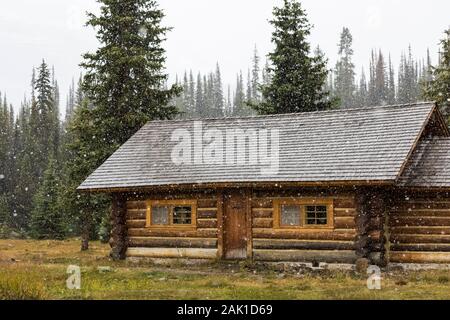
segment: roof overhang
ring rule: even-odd
[[[375,187],[382,186],[395,186],[395,181],[383,180],[378,180],[352,181],[329,181],[307,182],[234,182],[212,183],[184,184],[157,185],[149,186],[112,187],[110,188],[91,188],[87,189],[78,188],[76,191],[90,193],[118,193],[147,192],[163,190],[194,190],[217,189],[248,188],[280,189],[283,188],[318,188],[341,187],[347,188],[367,186]]]

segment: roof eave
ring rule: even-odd
[[[192,190],[213,189],[236,188],[282,188],[305,187],[342,187],[379,186],[395,186],[395,180],[363,180],[349,181],[322,181],[300,182],[233,182],[211,183],[198,183],[192,184],[188,183],[178,184],[154,185],[144,186],[114,187],[109,187],[105,188],[101,187],[95,187],[91,188],[87,187],[81,187],[77,188],[77,192],[96,193],[118,193],[141,192],[157,190]]]

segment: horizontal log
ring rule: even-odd
[[[414,227],[391,227],[390,229],[390,233],[394,235],[409,234],[429,234],[446,235],[450,235],[450,227],[430,226],[422,226],[416,227],[412,226]]]
[[[217,229],[201,229],[183,230],[169,229],[147,228],[129,228],[128,231],[128,236],[133,237],[182,237],[205,238],[217,238]]]
[[[339,229],[348,229],[355,228],[355,218],[353,217],[335,217],[334,220],[334,226]]]
[[[251,207],[254,208],[271,208],[273,207],[273,203],[272,199],[262,198],[258,198],[256,199],[252,199],[251,202]]]
[[[253,256],[255,260],[264,261],[281,261],[310,262],[315,261],[319,262],[336,263],[350,263],[352,264],[356,261],[357,257],[354,251],[352,250],[330,251],[332,250],[273,250],[257,249],[253,251]]]
[[[127,219],[132,220],[146,219],[146,209],[127,209]]]
[[[394,205],[395,208],[401,211],[411,209],[450,209],[450,201],[435,201],[430,199],[429,201],[413,202],[404,202],[397,204]]]
[[[215,218],[209,218],[207,219],[197,219],[197,227],[200,228],[217,228],[217,219]]]
[[[450,235],[434,235],[414,234],[391,234],[390,239],[391,243],[450,243]]]
[[[354,241],[314,241],[306,240],[266,239],[253,239],[253,249],[296,249],[319,250],[354,250]]]
[[[217,216],[217,209],[197,209],[197,218],[200,219],[205,219],[216,218]]]
[[[129,247],[149,247],[172,248],[217,248],[217,239],[213,238],[175,238],[167,237],[163,238],[157,237],[152,238],[148,237],[131,237],[128,239]]]
[[[215,199],[199,199],[197,202],[197,207],[200,208],[206,208],[217,207],[217,200]]]
[[[188,248],[128,248],[126,255],[129,257],[135,257],[158,258],[181,258],[204,259],[217,259],[217,249],[210,249]]]
[[[410,210],[399,210],[391,211],[390,213],[392,218],[394,219],[398,217],[401,218],[401,217],[410,216],[415,217],[419,216],[428,217],[450,217],[450,209],[412,209]]]
[[[334,198],[334,199],[333,203],[335,208],[355,208],[356,206],[356,204],[354,198],[341,198],[337,197],[339,198]]]
[[[450,252],[450,243],[446,244],[431,244],[421,243],[418,243],[414,244],[393,244],[390,246],[390,250],[393,251],[426,251],[445,252]]]
[[[372,230],[374,231],[369,231],[368,234],[369,239],[376,242],[381,240],[383,235],[382,231],[378,230]]]
[[[140,219],[138,220],[128,220],[126,221],[127,227],[132,228],[145,228],[146,224],[146,220],[144,219]]]
[[[450,226],[450,217],[397,217],[395,218],[391,218],[390,221],[390,225],[393,226]]]
[[[334,208],[334,216],[337,217],[355,217],[356,215],[356,209],[352,208]]]
[[[253,238],[255,239],[259,238],[266,239],[288,239],[311,240],[334,240],[353,241],[356,234],[354,230],[350,229],[343,229],[343,231],[316,230],[311,231],[303,230],[295,230],[273,229],[257,228],[253,228]]]
[[[446,252],[408,252],[404,251],[400,252],[398,251],[390,252],[390,261],[398,263],[450,263],[450,253]]]
[[[256,228],[272,228],[273,226],[273,219],[271,218],[253,218],[253,227]]]
[[[272,218],[273,214],[273,208],[255,208],[253,209],[252,210],[252,214],[253,218]]]
[[[144,201],[127,201],[126,205],[127,209],[146,209],[146,202]]]

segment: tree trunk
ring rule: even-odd
[[[81,251],[87,251],[89,248],[90,228],[90,223],[87,218],[83,222],[81,236]]]

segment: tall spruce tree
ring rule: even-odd
[[[378,55],[375,72],[375,87],[376,105],[387,105],[387,83],[386,66],[384,57],[380,49]]]
[[[213,84],[212,83],[213,93],[212,92],[213,99],[213,103],[211,112],[211,116],[214,117],[223,117],[224,111],[224,100],[223,87],[221,73],[219,64],[217,62],[215,72],[212,76],[212,80]]]
[[[245,93],[244,82],[242,72],[241,70],[240,72],[237,76],[236,81],[236,86],[234,95],[233,108],[233,116],[246,116],[250,115],[252,110],[250,108],[246,103],[246,98]]]
[[[64,215],[61,209],[58,205],[58,194],[61,187],[60,183],[58,165],[52,154],[51,156],[43,177],[43,181],[33,199],[33,210],[31,214],[31,233],[35,239],[63,239],[66,233]]]
[[[251,99],[250,99],[252,103],[258,103],[261,101],[260,86],[260,57],[259,57],[256,45],[255,44],[252,61],[251,80]]]
[[[350,108],[355,105],[355,78],[354,65],[352,61],[353,52],[352,45],[353,39],[349,29],[344,27],[341,33],[340,40],[338,47],[338,60],[335,67],[334,88],[335,92],[334,93],[340,100],[341,107]]]
[[[398,74],[398,103],[412,103],[417,101],[419,97],[419,87],[418,78],[417,65],[412,57],[411,46],[409,46],[408,51],[408,56],[402,53]]]
[[[202,112],[205,106],[204,99],[203,90],[202,77],[200,73],[200,71],[197,76],[196,90],[195,95],[196,93],[195,104],[195,112],[196,116],[198,116],[202,115]]]
[[[95,28],[100,46],[96,52],[84,54],[84,62],[80,65],[86,69],[83,85],[84,90],[93,108],[85,110],[95,129],[95,134],[88,137],[83,135],[84,139],[95,139],[95,144],[85,140],[88,150],[79,150],[76,161],[87,168],[76,171],[84,173],[84,177],[77,177],[81,180],[98,166],[150,119],[172,119],[177,113],[176,107],[170,104],[172,98],[180,93],[180,88],[174,84],[170,89],[164,89],[168,75],[164,73],[165,51],[162,44],[169,29],[161,25],[164,14],[155,1],[149,0],[98,0],[101,6],[99,15],[89,13],[87,25]],[[84,222],[82,249],[87,249],[89,235],[93,219],[88,219]],[[81,161],[87,151],[94,160],[85,163]],[[114,258],[122,258],[124,253],[117,253]],[[95,211],[91,210],[88,216],[93,216]],[[82,207],[89,209],[89,204]]]
[[[306,39],[310,34],[311,26],[308,21],[306,13],[298,0],[283,0],[283,7],[275,7],[273,11],[274,18],[270,21],[275,30],[271,36],[276,49],[268,55],[272,63],[269,69],[271,77],[271,83],[263,89],[264,102],[254,107],[256,111],[262,114],[291,113],[296,112],[322,110],[330,108],[332,104],[327,98],[327,93],[322,90],[328,74],[325,61],[320,57],[311,55],[310,45]]]
[[[368,105],[368,87],[366,78],[364,68],[362,68],[360,78],[358,89],[358,92],[356,96],[356,105],[359,107],[364,107]]]
[[[396,94],[395,79],[394,68],[391,61],[391,57],[389,53],[389,57],[388,68],[389,68],[388,73],[388,78],[387,97],[387,102],[390,106],[396,103]]]
[[[431,72],[432,78],[424,87],[424,98],[431,100],[436,101],[443,113],[447,118],[450,124],[450,29],[446,29],[444,38],[441,41],[441,50],[439,54],[439,64],[435,67],[431,67]]]

